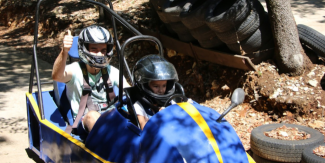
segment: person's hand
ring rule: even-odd
[[[162,107],[158,110],[160,111],[166,108],[164,107]]]
[[[63,40],[63,52],[67,54],[72,46],[73,40],[73,35],[72,37],[71,32],[69,29],[67,32],[67,36],[66,34]]]

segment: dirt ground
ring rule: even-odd
[[[325,68],[323,59],[316,56],[312,51],[306,50],[314,64],[314,70],[298,77],[291,77],[284,74],[279,74],[275,65],[271,59],[256,66],[257,71],[246,71],[222,66],[204,61],[198,61],[192,58],[169,49],[165,49],[167,58],[175,65],[179,74],[180,82],[183,86],[188,96],[201,104],[222,112],[229,106],[231,93],[235,88],[240,87],[244,89],[246,93],[245,102],[226,115],[226,119],[232,124],[243,143],[246,150],[250,151],[250,133],[252,129],[263,124],[284,122],[304,125],[317,129],[325,135],[324,113],[325,105],[325,87],[324,74]],[[1,162],[35,162],[28,158],[25,150],[28,146],[25,93],[28,89],[29,75],[31,59],[33,38],[33,25],[34,7],[30,8],[19,6],[24,15],[17,14],[18,9],[11,13],[7,11],[1,13],[8,19],[0,18],[0,67],[1,71],[0,84],[0,154]],[[61,0],[57,5],[67,5],[72,14],[68,16],[65,14],[53,16],[53,12],[60,13],[67,8],[55,8],[50,5],[43,8],[40,13],[46,18],[40,18],[40,24],[38,48],[38,56],[41,60],[42,75],[45,81],[50,81],[51,67],[60,49],[62,39],[67,29],[71,29],[75,32],[82,27],[96,22],[98,15],[91,5],[84,7],[78,6],[73,1]],[[291,4],[293,13],[297,24],[303,24],[313,28],[325,35],[324,25],[325,21],[325,0],[292,0]],[[133,24],[141,23],[154,28],[157,21],[148,4],[148,0],[123,1],[112,1],[115,9],[121,16]],[[133,65],[137,59],[145,54],[156,52],[154,47],[147,43],[135,43],[127,50],[129,66]],[[129,37],[128,33],[119,28],[119,39],[124,40]],[[117,66],[116,56],[112,63]],[[265,1],[261,0],[262,3],[265,7]],[[51,11],[49,15],[44,11]]]

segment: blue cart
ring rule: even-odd
[[[65,83],[54,82],[54,89],[45,91],[41,89],[41,83],[39,75],[37,57],[37,44],[39,9],[42,0],[39,0],[36,9],[36,18],[33,49],[34,55],[31,69],[29,90],[26,94],[28,121],[29,148],[41,158],[45,162],[121,162],[119,163],[148,162],[162,163],[171,162],[184,162],[245,163],[253,163],[254,161],[246,152],[238,136],[233,128],[223,117],[234,105],[221,115],[213,109],[194,103],[182,102],[167,107],[153,116],[148,122],[143,130],[140,130],[138,120],[133,108],[134,96],[138,91],[136,87],[115,90],[117,94],[124,94],[124,98],[119,96],[120,103],[125,105],[119,105],[114,109],[101,115],[92,130],[83,142],[78,135],[69,134],[65,132],[66,125],[74,123],[70,108],[63,106],[70,106],[65,95]],[[80,2],[86,2],[100,7],[112,15],[112,21],[115,38],[116,50],[119,56],[120,82],[123,75],[123,68],[126,67],[129,76],[131,76],[124,54],[125,47],[135,41],[142,40],[153,41],[158,45],[159,55],[163,55],[163,48],[159,40],[155,37],[143,35],[114,12],[111,1],[110,8],[103,4],[92,0],[83,0]],[[122,47],[116,37],[116,31],[115,20],[118,21],[136,35],[123,42]],[[75,42],[69,53],[73,57],[77,57],[76,52],[76,47]],[[34,83],[34,74],[36,78],[37,91],[32,90]],[[179,93],[184,96],[183,88],[179,85],[177,85]],[[123,83],[119,83],[121,88]]]

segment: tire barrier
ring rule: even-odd
[[[301,163],[323,163],[325,162],[325,158],[323,158],[314,154],[313,150],[318,147],[321,146],[325,146],[325,143],[321,143],[323,144],[319,144],[312,146],[309,147],[304,149],[302,154],[302,158]]]
[[[282,123],[278,124],[268,124],[257,127],[252,130],[251,135],[251,149],[253,153],[265,159],[273,161],[286,162],[300,162],[302,155],[304,149],[312,146],[320,144],[324,142],[324,135],[318,131],[309,127],[299,125],[291,124],[287,124]],[[284,125],[288,127],[298,128],[299,131],[303,131],[310,135],[310,138],[302,140],[282,140],[268,137],[264,135],[264,132],[271,131]]]
[[[176,0],[172,1],[166,0],[150,0],[159,16],[161,20],[166,26],[170,33],[176,33],[179,40],[189,43],[199,44],[202,48],[215,49],[226,47],[229,51],[239,55],[248,56],[254,64],[258,64],[263,61],[272,58],[274,53],[274,42],[269,19],[267,13],[259,0]],[[309,47],[320,56],[325,57],[325,36],[310,27],[301,24],[297,26],[301,43]]]
[[[325,57],[325,36],[319,32],[305,25],[299,24],[298,23],[297,27],[299,35],[300,42],[308,46],[315,52],[319,55],[323,57]]]

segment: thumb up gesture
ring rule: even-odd
[[[71,47],[72,47],[73,39],[73,35],[72,37],[71,32],[69,29],[67,32],[67,36],[66,34],[63,40],[63,49],[64,53],[68,53]]]

